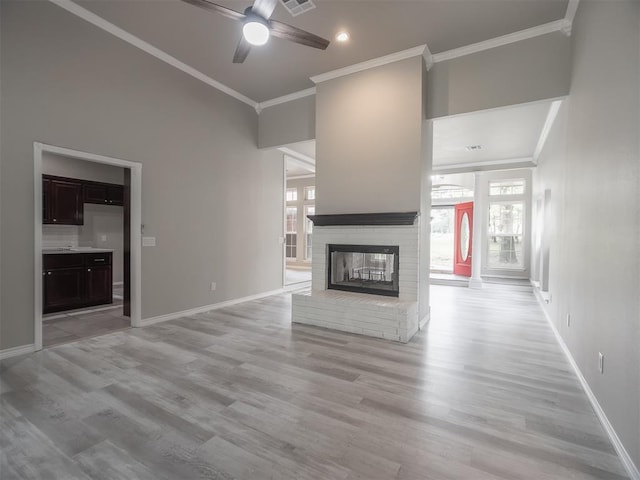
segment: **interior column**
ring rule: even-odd
[[[469,288],[483,289],[483,284],[481,274],[482,262],[483,226],[485,222],[485,215],[487,208],[487,196],[485,191],[486,183],[482,181],[482,174],[478,172],[474,172],[474,198],[473,221],[472,244],[472,275],[469,280]]]

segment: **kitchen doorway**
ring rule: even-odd
[[[121,314],[109,317],[108,307],[89,309],[75,309],[63,314],[68,317],[60,320],[77,329],[79,336],[83,332],[105,333],[110,329],[122,327],[125,320],[133,327],[139,326],[141,321],[141,180],[142,164],[106,156],[34,142],[35,237],[34,248],[34,314],[35,350],[43,348],[43,309],[50,311],[65,309],[64,305],[55,305],[57,294],[61,299],[66,295],[76,301],[74,305],[87,307],[100,304],[105,291],[111,292],[112,273],[111,269],[112,255],[107,249],[88,248],[73,244],[59,252],[48,252],[46,263],[43,259],[43,223],[56,225],[57,217],[49,218],[52,201],[60,203],[72,200],[79,202],[81,207],[77,214],[77,225],[83,224],[85,194],[91,188],[94,195],[103,187],[106,192],[105,203],[121,202],[124,207],[122,221],[123,249],[122,253],[123,263],[122,307],[116,306]],[[66,185],[65,180],[53,177],[56,191],[60,190],[59,196],[50,196],[51,183],[43,181],[43,155],[55,155],[75,161],[84,161],[123,169],[123,184],[119,191],[123,196],[118,196],[118,189],[112,193],[109,188],[117,185],[89,181],[79,189],[77,185]],[[56,282],[44,283],[58,273],[68,282],[60,288],[71,290],[55,292]],[[52,330],[52,336],[69,334],[59,327],[59,332]],[[43,292],[47,293],[47,298],[43,299]],[[94,197],[90,202],[97,203]],[[75,187],[76,193],[70,191]],[[74,296],[74,288],[78,293]]]

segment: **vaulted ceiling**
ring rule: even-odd
[[[149,43],[195,69],[257,102],[268,100],[312,87],[311,76],[425,44],[435,54],[562,19],[566,13],[568,0],[314,0],[316,8],[293,18],[280,3],[276,9],[273,18],[333,40],[326,52],[274,38],[264,47],[254,47],[244,64],[232,64],[232,57],[241,33],[241,23],[177,0],[83,0],[76,3],[105,20]],[[218,0],[220,4],[242,12],[251,2],[247,0]],[[347,43],[338,43],[333,39],[340,30],[347,30],[352,37]]]

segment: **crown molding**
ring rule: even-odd
[[[236,99],[258,110],[258,103],[242,94],[219,82],[152,45],[84,8],[70,0],[48,0],[52,3],[94,25],[166,63]]]
[[[433,60],[435,63],[445,61],[483,51],[506,45],[528,39],[558,31],[562,31],[562,29],[565,25],[565,20],[563,19],[523,30],[484,41],[458,48],[439,53],[433,55]]]
[[[256,109],[260,113],[263,109],[302,98],[309,96],[315,95],[316,91],[315,87],[310,88],[296,92],[259,103]]]
[[[421,46],[415,47],[405,50],[359,63],[311,77],[310,78],[315,84],[344,76],[363,71],[413,57],[423,55],[428,46],[422,44]]]
[[[546,119],[541,131],[540,136],[535,149],[533,156],[533,160],[537,165],[538,158],[541,153],[559,110],[563,100],[556,100],[551,103]]]
[[[561,30],[567,36],[571,34],[572,23],[580,0],[569,0],[566,13],[563,19],[473,44],[439,53],[433,55],[426,44],[310,77],[315,84],[332,79],[421,55],[425,60],[427,71],[436,63],[475,53]],[[310,88],[262,102],[257,102],[188,65],[138,37],[128,32],[70,0],[49,0],[50,2],[143,51],[220,91],[254,108],[258,114],[265,108],[285,103],[316,94],[315,87]]]
[[[579,4],[579,0],[569,0],[566,11],[565,15],[563,28],[561,30],[565,35],[570,36],[572,31],[572,26],[577,10]]]
[[[434,64],[434,60],[433,55],[430,50],[427,44],[424,45],[424,50],[423,54],[422,54],[425,60],[426,70],[429,71],[433,65]]]

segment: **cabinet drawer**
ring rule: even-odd
[[[83,266],[83,254],[44,254],[43,257],[43,269],[66,268],[79,267]]]
[[[85,260],[85,266],[102,265],[111,265],[112,261],[112,254],[108,252],[100,253],[84,254]]]

